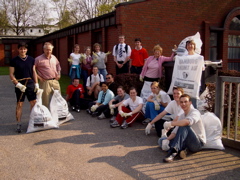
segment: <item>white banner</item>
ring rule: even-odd
[[[175,59],[174,69],[173,72],[172,79],[170,87],[168,91],[168,94],[172,94],[172,90],[174,86],[181,87],[184,89],[184,93],[189,95],[194,98],[199,98],[199,93],[201,82],[200,83],[201,79],[202,72],[204,65],[204,61],[203,56],[196,54],[194,55],[180,56],[176,56]]]

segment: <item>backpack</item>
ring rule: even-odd
[[[125,51],[127,55],[128,52],[128,45],[126,44],[125,47]],[[118,48],[119,44],[117,44],[115,50],[116,55],[118,52]]]

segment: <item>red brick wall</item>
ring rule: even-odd
[[[143,45],[151,55],[153,46],[159,43],[163,48],[163,55],[168,56],[171,54],[171,50],[174,44],[179,44],[181,40],[187,36],[193,35],[199,31],[203,41],[202,53],[205,57],[205,60],[209,58],[208,50],[205,46],[209,47],[209,27],[205,28],[203,21],[208,21],[210,25],[222,28],[225,19],[228,13],[234,8],[240,6],[240,0],[204,0],[198,1],[180,0],[182,1],[174,0],[163,1],[155,0],[148,0],[148,1],[130,4],[126,6],[120,6],[116,8],[117,14],[117,23],[119,27],[119,34],[123,33],[126,37],[127,43],[134,47],[133,39],[137,37],[141,37]],[[227,50],[223,55],[224,60],[227,56]]]
[[[69,70],[68,56],[69,57],[67,45],[67,37],[66,37],[59,39],[59,47],[55,47],[58,48],[59,52],[56,54],[54,54],[58,59],[60,63],[61,67],[62,71],[61,69],[62,74],[68,74]]]

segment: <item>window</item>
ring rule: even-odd
[[[228,68],[232,70],[236,70],[240,71],[240,15],[233,18],[230,24],[229,30],[228,41]]]
[[[41,33],[41,30],[39,30],[39,33]]]
[[[210,60],[217,60],[217,46],[218,42],[217,33],[213,32],[210,34]]]
[[[5,64],[9,64],[10,63],[11,55],[11,45],[5,44],[4,47],[5,62]]]

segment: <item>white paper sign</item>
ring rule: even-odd
[[[176,56],[175,61],[174,67],[171,84],[169,90],[168,89],[168,94],[172,94],[172,90],[174,86],[181,87],[184,89],[184,93],[189,95],[194,98],[199,98],[199,93],[201,82],[200,83],[203,68],[204,66],[204,61],[203,56],[196,54],[194,55],[180,56]]]

